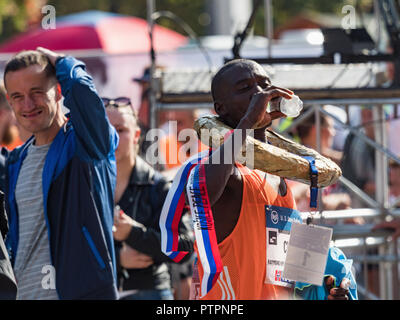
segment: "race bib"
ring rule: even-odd
[[[294,282],[284,278],[283,276],[283,272],[289,241],[292,222],[302,222],[300,214],[297,210],[270,205],[265,205],[266,223],[266,276],[265,283],[287,287],[293,287]]]

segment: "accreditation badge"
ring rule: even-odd
[[[291,227],[293,222],[302,222],[300,214],[297,210],[270,205],[265,205],[266,223],[266,276],[265,283],[287,287],[293,287],[294,282],[284,278],[283,273],[290,236]]]
[[[312,284],[319,286],[323,285],[324,272],[326,267],[327,259],[332,233],[332,228],[329,228],[313,225],[300,224],[294,223],[291,230],[291,235],[288,247],[288,252],[284,268],[284,276],[297,281]]]

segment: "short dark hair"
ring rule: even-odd
[[[315,115],[313,113],[299,124],[297,126],[295,130],[301,140],[305,138],[309,135],[311,130],[314,125],[316,125]],[[328,122],[328,117],[326,114],[320,113],[321,119],[321,128],[327,126]]]
[[[40,52],[33,50],[29,50],[25,51],[22,51],[17,54],[8,61],[6,65],[3,78],[4,80],[4,85],[7,85],[5,80],[7,72],[12,72],[24,69],[33,65],[43,66],[47,77],[49,78],[54,77],[56,80],[56,72],[54,67],[46,56]]]
[[[211,83],[211,94],[214,102],[220,98],[219,94],[220,94],[218,86],[223,78],[225,72],[236,66],[248,67],[251,65],[257,65],[257,62],[253,60],[240,58],[241,59],[234,59],[224,64],[217,72],[214,76]]]

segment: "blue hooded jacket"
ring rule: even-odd
[[[112,231],[114,191],[116,180],[115,150],[118,144],[118,136],[115,130],[109,123],[104,106],[95,88],[91,77],[86,73],[84,63],[68,56],[57,60],[56,65],[56,75],[61,87],[65,105],[70,111],[68,122],[61,128],[53,141],[47,154],[42,174],[44,214],[48,232],[51,260],[56,272],[56,289],[60,299],[117,299],[115,258]],[[7,160],[7,204],[10,228],[6,242],[13,265],[18,249],[19,230],[18,223],[18,210],[15,198],[15,189],[20,169],[26,155],[28,147],[34,141],[32,136],[24,145],[11,152]]]
[[[324,278],[328,276],[333,276],[334,280],[333,287],[339,287],[343,279],[346,278],[350,281],[349,293],[348,295],[350,300],[358,300],[357,285],[355,278],[351,270],[353,260],[346,258],[345,254],[337,247],[330,247],[328,253],[327,262],[324,274]],[[306,300],[327,300],[329,293],[325,285],[317,286],[301,282],[296,282],[295,287],[295,298],[300,298]]]

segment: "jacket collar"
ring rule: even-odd
[[[154,184],[154,180],[155,170],[148,164],[139,156],[136,156],[135,165],[132,171],[130,178],[130,184],[135,185],[149,185]]]

